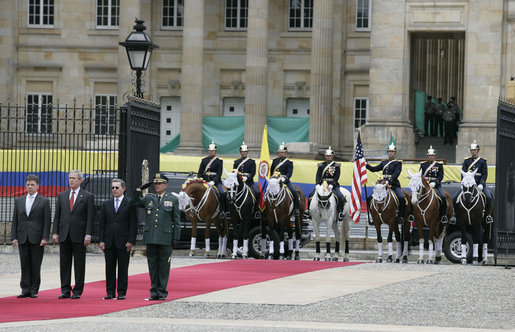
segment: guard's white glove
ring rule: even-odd
[[[434,183],[436,182],[430,182],[429,184],[431,188],[434,188],[436,184]]]
[[[210,181],[209,184],[210,186],[214,186],[215,182],[214,184],[214,181]]]
[[[332,192],[333,186],[334,185],[328,185],[329,190],[331,190]]]
[[[246,182],[247,181],[247,177],[245,176],[242,177],[243,182]]]
[[[478,188],[481,192],[483,190],[483,186],[484,185],[480,184],[479,183]]]
[[[285,176],[281,176],[280,179],[281,182],[285,182],[286,181],[286,177]]]

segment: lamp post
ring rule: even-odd
[[[131,32],[124,42],[120,42],[119,45],[125,47],[128,56],[131,69],[136,71],[136,97],[143,98],[143,93],[141,89],[141,79],[142,71],[147,68],[151,56],[153,48],[159,48],[159,46],[153,43],[149,35],[144,31],[146,28],[143,20],[136,19],[136,25],[133,27],[135,31]]]

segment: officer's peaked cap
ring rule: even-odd
[[[167,183],[169,179],[168,178],[164,173],[160,172],[159,172],[155,174],[153,181],[155,183]]]

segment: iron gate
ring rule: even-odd
[[[515,105],[503,101],[499,101],[498,108],[498,112],[496,152],[496,178],[495,215],[494,230],[495,234],[494,241],[494,254],[495,262],[497,263],[498,254],[515,254],[515,153]]]

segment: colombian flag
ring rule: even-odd
[[[267,127],[265,124],[263,133],[261,150],[260,157],[260,162],[258,170],[259,180],[260,198],[259,207],[262,213],[265,207],[264,196],[267,185],[267,178],[269,174],[270,167],[269,162],[270,157],[269,154],[269,150],[267,134]]]

